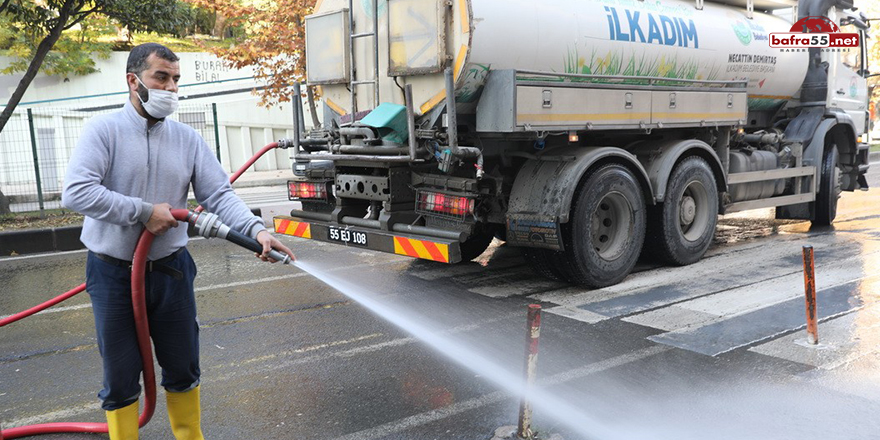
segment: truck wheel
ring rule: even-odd
[[[465,241],[460,244],[460,249],[462,258],[460,263],[468,262],[479,256],[488,248],[494,237],[494,229],[483,223],[477,223],[472,233]]]
[[[708,164],[704,159],[695,156],[687,158],[677,165],[669,179],[667,186],[665,202],[652,211],[649,220],[649,234],[647,238],[656,256],[668,263],[678,265],[687,265],[698,261],[705,253],[712,242],[717,222],[718,208],[718,196],[715,178]]]
[[[815,226],[827,226],[831,224],[836,217],[837,205],[841,193],[840,180],[840,171],[838,167],[839,157],[839,153],[836,145],[832,143],[826,146],[821,166],[819,190],[814,205],[814,213],[812,223]]]
[[[645,235],[646,215],[642,190],[636,179],[626,167],[616,164],[609,164],[602,167],[589,175],[580,187],[575,197],[570,221],[562,226],[562,237],[565,249],[563,258],[553,259],[560,263],[560,270],[568,281],[592,287],[602,287],[614,284],[624,279],[633,268],[640,254]]]
[[[547,249],[533,248],[522,248],[523,254],[527,262],[534,271],[540,275],[546,278],[558,281],[566,281],[565,275],[560,269],[557,263],[560,252]]]

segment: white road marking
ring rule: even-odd
[[[62,312],[73,311],[83,309],[91,308],[91,303],[80,304],[71,306],[55,307],[50,308],[37,313],[35,315],[49,314]],[[0,319],[4,319],[12,315],[1,315]]]
[[[241,286],[246,285],[251,285],[284,280],[308,276],[308,274],[304,272],[299,272],[299,273],[261,278],[250,280],[220,284],[211,285],[198,287],[194,289],[194,292],[200,292]]]
[[[680,307],[676,305],[672,305],[663,308],[622,318],[623,321],[666,331],[672,331],[710,323],[714,320],[721,318],[720,316],[707,314],[693,310]]]
[[[803,276],[800,272],[751,285],[728,290],[712,295],[687,301],[671,306],[627,317],[621,320],[667,331],[701,327],[803,296]],[[863,271],[853,271],[853,261],[844,260],[836,264],[825,266],[817,270],[817,292],[855,281],[877,278],[879,275],[863,275]],[[877,273],[876,268],[872,266],[864,268],[867,273]]]
[[[287,357],[298,354],[349,344],[375,338],[382,336],[382,333],[375,333],[350,339],[331,342],[304,347],[292,350],[284,351],[267,355],[249,359],[237,364],[240,365],[246,365],[259,362],[264,362],[279,358],[280,357]]]
[[[48,423],[97,411],[101,409],[101,402],[95,402],[88,404],[69,408],[33,416],[10,421],[3,424],[3,428],[10,428],[38,424]],[[94,395],[92,392],[88,395]]]
[[[212,384],[230,380],[241,374],[258,374],[291,367],[297,365],[313,362],[322,362],[330,359],[349,358],[360,354],[373,352],[387,348],[416,343],[418,339],[410,337],[392,340],[342,351],[309,356],[301,358],[288,360],[280,363],[255,367],[251,364],[273,360],[279,356],[262,356],[224,365],[213,365],[203,369],[205,377],[211,376]],[[90,403],[61,410],[9,421],[2,424],[7,428],[48,422],[89,413],[100,409],[100,403]],[[335,341],[290,351],[284,354],[292,355],[330,348],[374,338],[378,334],[372,334],[346,340]],[[521,316],[521,313],[510,314],[480,323],[461,326],[442,332],[451,334],[477,330],[483,325],[498,321],[510,319],[514,316]],[[228,372],[234,367],[245,365],[241,372]],[[225,371],[225,373],[213,377],[213,371]]]
[[[40,258],[44,259],[48,257],[59,256],[81,253],[86,253],[88,249],[77,250],[56,252],[34,254],[14,256],[4,257],[0,258],[0,263],[12,261],[17,261],[33,259]]]
[[[818,324],[818,331],[820,345],[814,346],[803,343],[806,338],[806,331],[799,331],[749,349],[750,351],[809,365],[825,370],[834,370],[870,354],[880,351],[880,347],[875,342],[880,331],[880,305],[876,305]]]
[[[193,292],[200,292],[248,285],[252,285],[308,276],[310,275],[304,272],[289,274],[229,283],[210,285],[195,288]],[[37,313],[32,316],[47,314],[71,311],[87,308],[91,308],[91,303],[89,303],[72,306],[56,307],[50,308]],[[379,263],[367,263],[345,267],[340,267],[328,269],[329,272],[354,269],[362,267],[373,267],[379,265],[397,263],[396,261]],[[12,315],[0,315],[0,319],[4,319]]]
[[[747,243],[741,246],[726,247],[724,252],[685,267],[660,267],[632,274],[619,284],[595,290],[574,286],[530,296],[530,298],[565,306],[574,307],[620,297],[637,294],[654,289],[659,286],[680,285],[689,290],[694,290],[691,295],[696,296],[706,293],[707,289],[692,289],[698,283],[706,283],[709,279],[717,291],[721,288],[720,282],[724,281],[728,284],[727,288],[734,288],[749,282],[754,282],[755,278],[735,277],[730,274],[745,272],[754,267],[754,261],[776,261],[786,256],[800,252],[801,238],[788,236],[761,243]],[[764,278],[769,279],[798,270],[774,267],[772,271],[765,274]],[[833,240],[825,237],[817,239],[818,244]]]
[[[569,318],[575,320],[588,323],[593,324],[609,319],[608,317],[589,311],[576,308],[576,307],[558,306],[544,309],[544,312],[553,314]]]
[[[366,353],[370,353],[391,347],[395,347],[420,342],[416,337],[405,337],[339,352],[328,353],[319,355],[314,355],[296,359],[290,359],[279,363],[260,366],[249,366],[240,372],[227,372],[211,380],[229,380],[241,374],[256,374],[269,372],[277,370],[290,368],[294,366],[312,362],[320,362],[331,359],[342,358],[347,358]],[[483,326],[496,322],[508,320],[517,317],[521,317],[521,312],[505,314],[479,323],[463,325],[439,332],[439,334],[457,334],[477,330]],[[249,359],[223,366],[210,366],[211,370],[229,371],[233,367],[255,363]],[[299,354],[295,349],[291,354]],[[333,346],[331,342],[326,346]],[[355,338],[348,341],[354,342]]]
[[[465,412],[486,406],[499,403],[512,397],[508,392],[497,391],[475,398],[455,403],[449,406],[418,414],[368,429],[352,433],[337,438],[334,440],[362,440],[380,438],[395,434]],[[539,386],[546,387],[557,385],[581,378],[633,362],[671,350],[671,347],[653,346],[635,352],[618,356],[554,375],[538,381]]]

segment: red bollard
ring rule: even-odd
[[[805,283],[806,310],[808,342],[813,345],[818,344],[817,313],[816,292],[816,288],[813,250],[812,246],[803,246],[804,275]]]
[[[518,439],[532,439],[532,432],[530,428],[532,416],[531,404],[528,400],[528,396],[535,382],[537,363],[538,345],[540,333],[541,317],[541,306],[537,304],[530,304],[528,308],[526,350],[525,372],[526,378],[525,388],[520,407],[520,411],[517,432]]]

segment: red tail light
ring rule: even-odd
[[[316,182],[294,181],[288,181],[289,200],[301,200],[305,199],[312,200],[328,200],[329,190],[329,186],[328,182]]]
[[[461,196],[456,196],[430,192],[423,192],[419,191],[416,209],[417,212],[429,214],[443,214],[456,217],[463,218],[468,214],[473,214],[475,206],[475,199]]]

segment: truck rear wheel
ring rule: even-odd
[[[649,218],[648,245],[656,256],[670,264],[683,265],[691,264],[701,259],[712,242],[717,222],[718,208],[718,196],[715,178],[708,164],[704,159],[694,156],[685,159],[677,165],[669,179],[664,203],[654,208]]]
[[[540,275],[546,278],[558,281],[567,281],[565,274],[561,271],[558,263],[561,252],[537,248],[522,248],[523,254],[527,262],[534,271]]]
[[[836,145],[832,143],[827,145],[824,152],[820,175],[819,189],[816,200],[814,204],[814,212],[812,224],[816,226],[827,226],[831,224],[836,217],[837,205],[841,193],[840,178],[840,171],[838,167],[839,157],[839,153]]]
[[[646,220],[645,203],[641,187],[631,172],[621,164],[604,165],[589,175],[580,187],[575,197],[570,221],[562,226],[562,236],[565,248],[563,258],[557,258],[559,269],[568,281],[592,287],[604,287],[621,281],[628,275],[636,263],[644,241]]]

